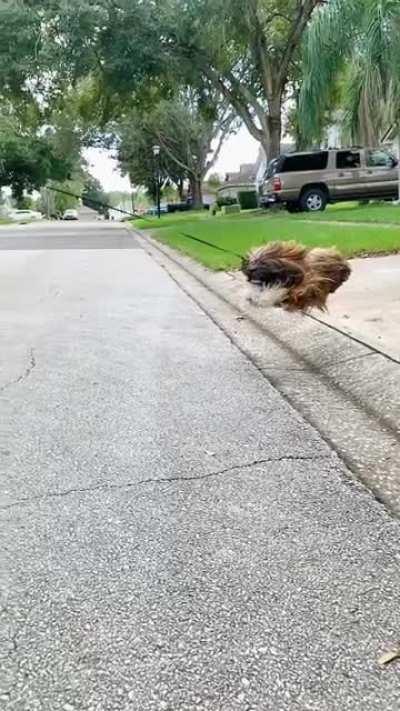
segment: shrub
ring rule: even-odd
[[[192,209],[192,205],[190,203],[184,202],[175,203],[168,203],[167,207],[168,213],[172,213],[186,211]]]
[[[225,206],[228,206],[237,204],[237,199],[234,197],[229,196],[225,196],[223,197],[218,197],[216,201],[219,208],[221,208]]]
[[[238,197],[239,202],[241,209],[245,210],[257,208],[258,204],[257,197],[257,193],[254,189],[253,191],[243,191],[239,192]]]
[[[236,203],[237,204],[226,205],[222,207],[222,214],[227,215],[231,214],[240,213],[240,205]]]

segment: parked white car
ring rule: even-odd
[[[64,212],[62,220],[78,220],[78,213],[76,209],[68,209]]]
[[[29,223],[27,222],[42,220],[44,216],[40,212],[28,209],[16,209],[10,211],[7,216],[11,220],[14,222],[25,223]]]

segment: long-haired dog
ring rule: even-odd
[[[293,241],[287,242],[272,242],[252,251],[243,261],[242,270],[247,278],[249,287],[247,300],[257,306],[280,306],[289,311],[307,311],[314,307],[325,311],[328,296],[335,291],[349,278],[351,271],[349,264],[336,249],[315,248],[310,249]]]

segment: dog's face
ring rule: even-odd
[[[283,270],[281,264],[271,262],[267,264],[253,263],[243,263],[242,270],[247,278],[247,286],[245,296],[246,301],[254,306],[263,307],[280,307],[287,299],[290,289],[299,278],[300,271],[294,275]]]
[[[266,308],[271,307],[278,307],[282,305],[287,298],[289,291],[288,287],[277,284],[269,285],[264,282],[253,281],[249,279],[245,288],[245,300],[250,304],[254,306]]]

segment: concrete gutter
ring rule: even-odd
[[[399,365],[400,365],[400,358],[395,350],[393,350],[389,347],[383,346],[375,339],[368,335],[362,334],[356,329],[347,327],[342,325],[338,326],[335,318],[333,318],[328,314],[317,315],[314,313],[312,314],[307,314],[306,316],[343,335],[358,343],[367,347],[372,351]]]
[[[178,284],[214,321],[305,419],[317,428],[326,441],[334,448],[357,480],[362,482],[391,511],[400,514],[400,366],[397,360],[351,334],[347,334],[317,319],[278,310],[263,311],[243,304],[241,275],[234,273],[211,272],[192,260],[135,229],[135,233],[143,247]]]

